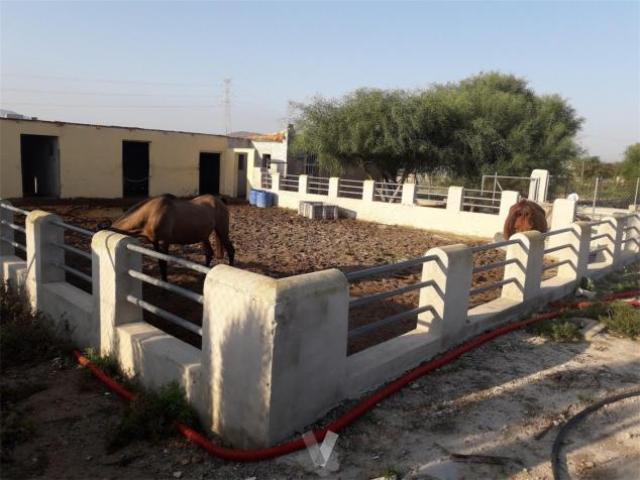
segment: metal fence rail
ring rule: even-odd
[[[417,184],[415,188],[415,202],[418,204],[422,202],[427,202],[434,203],[438,206],[445,206],[448,198],[448,188],[444,187],[432,187],[430,186]]]
[[[68,244],[63,239],[63,242],[49,242],[49,245],[58,248],[75,256],[89,261],[91,269],[92,254]],[[64,263],[53,262],[53,265],[63,270],[67,273],[89,284],[91,291],[92,289],[92,275],[87,274],[71,266],[67,265],[67,259],[65,254],[65,259]],[[55,220],[50,223],[65,230],[74,232],[83,236],[90,237],[94,236],[94,232],[62,221]]]
[[[264,171],[262,172],[261,173],[261,188],[271,189],[272,185],[272,178],[270,173]]]
[[[480,209],[488,210],[488,213],[498,213],[500,208],[500,195],[496,196],[495,192],[488,192],[476,189],[465,189],[463,191],[463,199],[462,203],[463,209],[469,210]]]
[[[364,180],[356,180],[339,178],[339,182],[338,193],[338,197],[349,198],[362,199],[363,195]]]
[[[388,203],[400,203],[402,199],[403,184],[392,182],[374,182],[374,191],[373,200],[376,201]]]
[[[173,324],[177,325],[198,335],[202,335],[202,329],[186,319],[148,302],[132,295],[128,295],[127,300],[145,310]],[[202,305],[204,300],[203,295],[171,283],[153,277],[137,270],[129,269],[127,273],[133,278],[143,282],[176,294]],[[127,244],[127,249],[146,256],[165,261],[174,263],[190,269],[194,271],[205,275],[210,271],[209,267],[181,258],[162,253],[143,247],[133,244]]]
[[[14,254],[16,249],[26,253],[27,252],[26,245],[4,235],[0,233],[0,241],[5,243],[14,247]],[[25,243],[26,241],[26,228],[15,223],[4,220],[0,220],[0,226],[3,226],[11,230],[19,232],[25,236]],[[4,202],[0,202],[0,209],[3,209],[25,216],[31,212],[19,208]],[[9,236],[13,237],[13,233]]]
[[[181,258],[158,252],[147,248],[132,244],[127,244],[127,249],[148,256],[161,260],[163,260],[181,265],[185,267],[206,275],[210,270],[210,268],[200,264]]]
[[[153,314],[194,333],[201,336],[202,334],[202,328],[174,314],[132,295],[127,295],[127,301]]]
[[[329,187],[329,178],[325,177],[309,176],[307,179],[307,189],[308,193],[320,195],[328,195]]]
[[[297,192],[299,189],[299,175],[280,175],[280,181],[279,186],[280,190],[289,191],[293,191]]]
[[[426,256],[420,257],[417,258],[390,264],[386,264],[378,266],[347,273],[345,275],[349,282],[372,276],[374,276],[393,271],[405,269],[431,261],[435,261],[439,258],[434,255],[430,255]]]

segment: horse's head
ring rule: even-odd
[[[547,232],[547,225],[544,210],[534,202],[524,199],[511,207],[509,214],[505,222],[503,235],[505,240],[509,238],[515,233],[536,230],[542,232]]]

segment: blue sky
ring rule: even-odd
[[[586,119],[579,141],[592,153],[610,161],[619,160],[627,145],[640,140],[640,2],[252,2],[0,2],[0,105],[5,108],[47,119],[224,133],[223,78],[232,78],[232,130],[274,131],[286,122],[289,101],[307,101],[315,95],[338,96],[359,87],[412,88],[461,79],[481,71],[498,70],[526,78],[538,93],[559,93]]]

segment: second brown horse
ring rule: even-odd
[[[210,195],[202,195],[189,200],[181,200],[169,193],[140,202],[130,209],[110,226],[104,226],[115,231],[145,238],[153,244],[156,251],[167,254],[171,244],[183,245],[201,243],[205,256],[205,265],[209,266],[214,253],[210,238],[213,233],[216,238],[216,259],[222,259],[226,250],[230,265],[234,265],[235,250],[229,236],[229,210],[221,199]],[[166,261],[160,260],[159,265],[162,278],[167,281],[167,268]]]
[[[508,240],[514,233],[535,230],[544,233],[548,231],[545,210],[539,205],[531,200],[522,199],[511,207],[504,225],[503,234],[504,240]]]

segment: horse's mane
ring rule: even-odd
[[[547,232],[546,212],[538,203],[526,199],[522,199],[510,208],[509,213],[505,222],[503,232],[503,237],[505,240],[515,233],[515,226],[518,215],[520,212],[530,217],[533,223],[534,229],[543,232]]]

